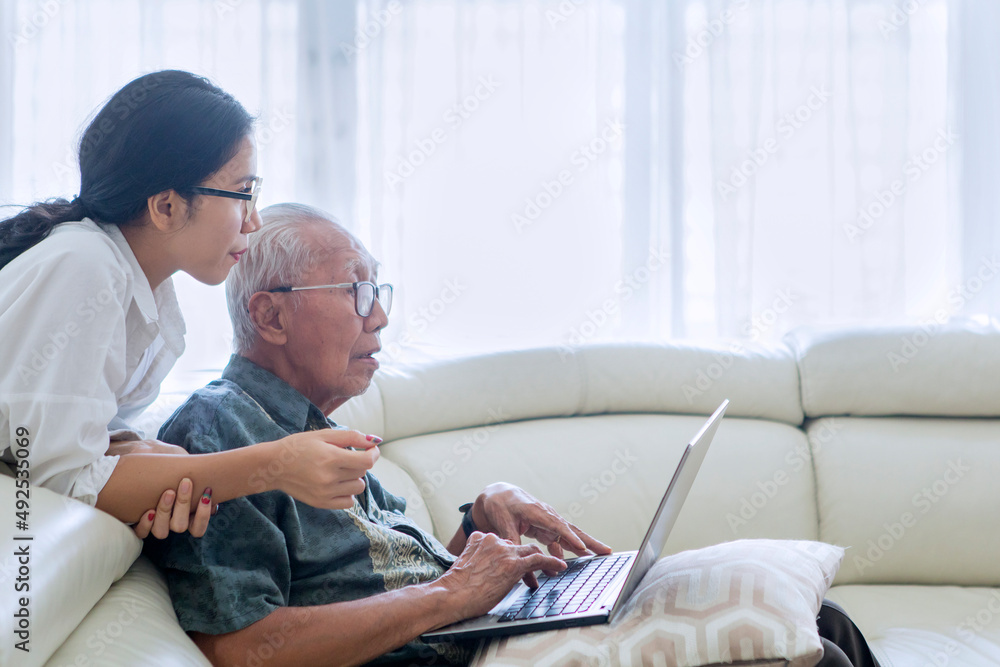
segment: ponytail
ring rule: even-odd
[[[20,213],[0,223],[0,270],[19,255],[46,238],[55,226],[64,222],[79,220],[86,217],[85,207],[79,197],[71,202],[61,198],[57,198],[44,202],[39,202],[27,208]]]
[[[116,93],[96,115],[83,134],[79,148],[81,177],[80,196],[72,201],[59,198],[37,203],[0,223],[0,269],[22,253],[45,239],[58,224],[88,217],[100,222],[122,226],[140,221],[146,209],[148,198],[171,189],[190,201],[194,196],[194,187],[202,183],[226,164],[238,151],[241,141],[252,131],[253,119],[234,98],[201,77],[180,70],[166,70],[145,75],[133,80]]]

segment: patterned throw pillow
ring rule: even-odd
[[[484,642],[472,663],[477,666],[547,665],[553,667],[651,665],[682,667],[734,664],[810,667],[818,662],[823,653],[815,618],[844,556],[842,548],[818,542],[773,540],[741,540],[665,557],[650,570],[614,623],[515,636]]]

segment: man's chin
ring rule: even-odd
[[[349,389],[351,398],[362,395],[369,389],[376,369],[373,368],[360,377],[356,377]]]

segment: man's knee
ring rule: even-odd
[[[856,631],[854,623],[843,609],[835,603],[829,600],[823,600],[817,619],[818,630],[821,637],[829,639],[835,643],[839,644],[839,638],[848,637]]]
[[[824,651],[824,655],[816,667],[854,667],[852,663],[841,649],[829,639],[821,638]]]

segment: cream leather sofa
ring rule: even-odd
[[[864,630],[884,667],[1000,666],[1000,342],[997,325],[965,323],[961,325],[825,332],[796,331],[781,346],[609,345],[505,353],[380,371],[369,391],[334,414],[336,421],[386,438],[376,472],[390,489],[409,498],[409,513],[444,540],[460,525],[459,507],[490,481],[505,480],[526,488],[619,550],[636,547],[683,446],[706,416],[726,397],[732,404],[668,545],[670,552],[748,537],[817,539],[850,547],[829,597],[843,604]],[[140,546],[129,530],[103,513],[40,489],[32,489],[29,531],[15,529],[13,479],[0,478],[6,517],[0,527],[4,547],[0,559],[0,665],[207,665],[176,623],[162,577],[139,555]],[[20,568],[14,545],[31,544],[28,567],[30,654],[15,650]],[[166,395],[148,412],[145,427],[153,429],[184,397]],[[271,649],[261,645],[243,664],[258,665]],[[31,542],[12,540],[30,533]]]

